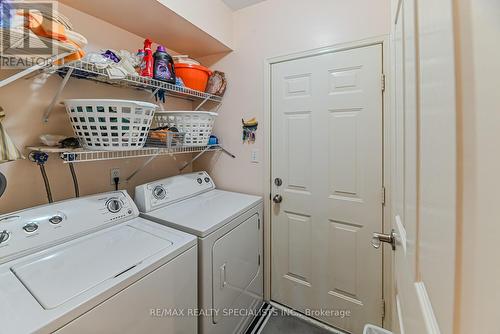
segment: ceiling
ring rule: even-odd
[[[244,8],[263,1],[265,0],[223,0],[223,2],[227,4],[231,9],[236,10]]]

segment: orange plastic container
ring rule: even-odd
[[[212,72],[207,68],[203,66],[199,65],[188,64],[180,63],[175,63],[175,70],[176,76],[180,77],[183,81],[186,87],[196,90],[200,91],[205,92],[206,86],[209,78]]]

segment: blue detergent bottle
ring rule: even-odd
[[[154,58],[154,64],[153,77],[158,80],[165,81],[172,84],[176,85],[176,79],[174,66],[174,62],[172,58],[166,51],[165,47],[160,45],[157,49],[153,56]]]

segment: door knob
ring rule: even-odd
[[[380,248],[382,242],[391,244],[392,249],[395,250],[396,248],[396,234],[394,230],[392,230],[390,234],[377,233],[373,233],[372,241],[371,242],[372,246],[376,249]]]
[[[273,197],[273,202],[279,204],[277,203],[281,203],[283,199],[281,195],[278,194]]]

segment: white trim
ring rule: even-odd
[[[399,295],[396,295],[395,299],[396,301],[396,308],[397,316],[399,324],[399,328],[400,334],[405,334],[404,324],[403,319],[403,317]]]
[[[386,86],[383,95],[384,144],[383,169],[384,167],[383,184],[386,190],[386,203],[383,208],[383,232],[388,234],[391,229],[391,170],[391,122],[391,102],[392,94],[390,72],[390,39],[388,34],[346,43],[342,43],[326,47],[264,59],[264,115],[262,124],[264,132],[263,166],[264,170],[264,252],[264,299],[271,302],[271,205],[269,195],[272,191],[271,182],[271,84],[271,68],[273,64],[308,57],[350,49],[363,47],[376,44],[382,44],[383,60],[383,72],[386,76]],[[386,316],[384,320],[384,327],[392,326],[394,293],[393,284],[393,271],[392,264],[393,252],[383,251],[383,296],[387,303]]]
[[[267,302],[271,300],[271,217],[271,207],[270,203],[271,183],[271,128],[270,130],[271,122],[271,62],[268,60],[264,60],[264,105],[263,128],[264,145],[262,157],[263,157],[263,170],[264,208],[264,251],[264,298]]]
[[[415,285],[416,293],[419,301],[423,317],[424,317],[425,324],[428,334],[439,334],[441,333],[433,310],[432,305],[427,292],[424,282],[416,282]]]

